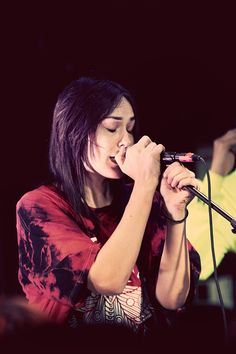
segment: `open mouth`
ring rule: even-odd
[[[118,165],[116,161],[114,156],[111,156],[110,159],[114,164]]]

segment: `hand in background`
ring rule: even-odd
[[[233,168],[235,163],[236,153],[236,129],[232,129],[232,130],[227,131],[224,135],[214,140],[213,147],[213,156],[211,166],[211,170],[216,173],[220,175],[224,176],[231,172]]]

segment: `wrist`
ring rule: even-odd
[[[147,183],[143,181],[137,181],[137,179],[134,183],[134,188],[135,188],[142,193],[147,194],[151,194],[153,195],[155,193],[157,186],[156,180],[155,183]]]
[[[177,218],[173,217],[172,216],[169,212],[164,209],[162,211],[164,216],[167,221],[168,222],[172,224],[179,224],[184,222],[187,218],[189,213],[187,207],[185,210],[184,216],[181,216]]]

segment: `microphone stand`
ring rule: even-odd
[[[186,186],[185,188],[195,195],[204,202],[217,212],[227,220],[231,223],[233,233],[236,234],[236,219],[234,219],[231,215],[226,212],[216,204],[212,201],[210,203],[206,195],[198,191],[195,187],[191,186]]]
[[[216,204],[208,199],[207,196],[197,190],[195,187],[191,186],[186,186],[185,189],[189,191],[200,199],[218,213],[231,223],[233,233],[236,234],[236,219],[235,219]],[[219,284],[218,279],[216,267],[216,262],[213,243],[213,238],[211,238],[212,246],[212,252],[214,268],[214,276],[215,280],[221,308],[223,317],[224,327],[224,336],[225,345],[228,346],[228,339],[227,320],[224,308],[224,304]],[[211,232],[211,236],[213,236],[212,234]]]

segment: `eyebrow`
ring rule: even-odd
[[[121,121],[123,118],[124,117],[116,116],[109,116],[104,118],[105,119],[109,119],[110,118]],[[134,121],[135,119],[134,115],[133,117],[130,118],[130,121]]]

